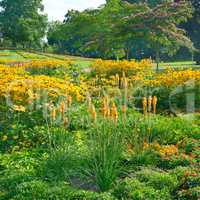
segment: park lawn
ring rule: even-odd
[[[76,56],[72,56],[56,54],[47,53],[37,52],[32,53],[34,52],[29,53],[24,51],[6,50],[0,50],[0,63],[4,64],[9,63],[24,62],[32,60],[43,59],[65,60],[70,60],[74,62],[78,67],[80,69],[88,68],[95,59],[80,57]]]
[[[191,68],[196,69],[198,68],[199,70],[200,66],[200,65],[195,65],[197,64],[193,61],[177,61],[173,62],[163,62],[159,63],[159,68],[163,70],[164,69],[169,68],[178,69],[182,69]],[[156,69],[156,65],[154,62],[154,66]]]
[[[93,61],[94,63],[95,59],[90,58],[86,58],[78,56],[74,56],[57,54],[37,52],[33,53],[28,53],[24,51],[6,50],[0,50],[0,63],[2,59],[2,61],[5,62],[5,60],[9,60],[9,62],[23,62],[35,59],[52,59],[65,60],[69,60],[69,59],[75,63],[78,67],[80,69],[89,68]],[[194,61],[176,61],[174,62],[161,62],[159,65],[159,69],[162,70],[167,69],[165,68],[182,69],[191,68],[195,69],[199,69],[200,67],[200,65],[196,65]],[[155,69],[156,68],[156,64],[154,63],[153,65]],[[24,53],[24,57],[19,53]],[[2,53],[2,57],[1,55]],[[26,57],[27,55],[27,59]]]

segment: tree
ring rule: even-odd
[[[14,46],[18,44],[22,44],[23,46],[27,46],[29,47],[35,45],[40,45],[41,39],[42,38],[44,37],[46,29],[47,23],[47,16],[42,14],[41,14],[43,10],[42,0],[0,0],[0,7],[2,8],[0,13],[1,25],[1,30],[3,34],[3,37],[11,40]]]
[[[199,38],[200,32],[200,1],[198,0],[190,0],[194,9],[194,13],[193,16],[188,22],[183,24],[182,27],[182,28],[186,29],[188,36],[190,37],[194,44],[195,49],[196,47],[195,55],[195,59],[199,65],[200,63],[200,36]]]
[[[63,24],[59,26],[64,34],[62,34],[62,40],[58,35],[54,37],[55,41],[61,41],[65,49],[72,54],[76,54],[90,56],[106,58],[117,58],[120,54],[120,58],[125,52],[127,60],[132,55],[136,56],[136,52],[151,49],[155,51],[157,62],[159,61],[159,55],[161,51],[170,54],[175,53],[180,46],[187,46],[188,48],[192,48],[191,40],[187,38],[184,30],[178,27],[179,24],[186,21],[191,16],[192,12],[191,6],[187,1],[173,2],[170,0],[143,0],[145,1],[130,0],[131,3],[120,0],[107,0],[106,4],[97,9],[91,10],[86,10],[82,12],[74,11],[67,12],[66,18]]]
[[[164,48],[166,52],[170,50],[173,46],[173,50],[177,49],[181,46],[186,46],[189,48],[193,48],[192,43],[189,38],[185,35],[185,31],[178,27],[179,24],[186,21],[192,14],[192,10],[190,4],[186,1],[173,2],[171,1],[163,1],[155,6],[152,5],[152,0],[149,4],[147,0],[143,2],[130,4],[131,3],[126,3],[126,16],[121,20],[123,20],[120,24],[122,25],[120,29],[122,34],[132,34],[133,37],[136,36],[142,39],[146,40],[147,44],[155,50],[157,63],[159,62],[159,55],[160,51]]]

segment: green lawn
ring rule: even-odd
[[[49,59],[52,58],[61,60],[65,60],[69,59],[75,62],[79,68],[83,69],[84,68],[88,68],[95,59],[87,58],[76,56],[63,55],[57,54],[45,53],[31,53],[31,54],[34,58],[34,54],[35,54],[36,59],[45,58]],[[159,65],[159,69],[163,70],[164,69],[168,68],[168,67],[177,69],[178,68],[182,69],[189,68],[196,68],[200,69],[200,65],[196,65],[195,62],[191,61],[182,61],[178,62],[161,62]],[[16,51],[8,50],[0,50],[0,63],[2,59],[3,60],[10,60],[12,63],[12,61],[23,62],[28,60],[30,59],[25,58]],[[156,68],[156,64],[154,64],[155,69]],[[2,53],[2,57],[1,55]]]
[[[197,64],[193,61],[180,61],[178,62],[162,62],[159,64],[159,68],[161,69],[165,69],[169,67],[172,68],[176,69],[178,68],[182,69],[181,68],[185,69],[186,68],[200,68],[200,65],[195,65]],[[153,65],[156,67],[156,64]]]

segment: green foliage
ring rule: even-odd
[[[184,30],[178,27],[179,24],[186,21],[192,14],[191,5],[186,1],[181,1],[175,4],[170,1],[148,1],[148,3],[139,1],[132,1],[131,4],[117,0],[110,0],[102,7],[98,9],[90,10],[89,9],[82,12],[74,11],[69,11],[66,15],[65,23],[54,22],[48,32],[48,36],[49,44],[57,46],[60,51],[68,53],[93,57],[114,58],[124,57],[126,55],[127,60],[132,52],[138,52],[133,54],[137,57],[141,58],[144,51],[148,52],[151,48],[151,56],[156,52],[158,57],[160,53],[174,54],[180,46],[185,46],[189,48],[193,48],[191,41],[187,38]]]
[[[12,199],[15,200],[22,200],[20,199],[27,200],[36,199],[47,200],[45,199],[54,200],[64,200],[66,199],[71,200],[75,199],[84,200],[97,200],[95,199],[104,200],[114,200],[114,198],[108,193],[103,194],[99,194],[92,192],[88,192],[74,189],[70,187],[66,184],[61,182],[56,187],[55,185],[51,186],[46,183],[47,182],[37,181],[33,181],[31,182],[26,182],[22,184],[17,187],[17,195]]]
[[[178,181],[175,175],[171,175],[163,171],[159,171],[148,169],[144,169],[136,173],[136,178],[142,182],[146,183],[146,185],[151,186],[157,189],[157,190],[161,190],[164,188],[170,192],[172,192],[176,189],[178,185]]]
[[[147,186],[145,183],[141,182],[137,179],[133,178],[128,178],[121,182],[114,188],[113,195],[122,200],[125,199],[144,200],[158,200],[162,199],[164,200],[168,200],[172,199],[172,198],[169,193],[169,192],[164,189],[160,190],[157,190],[151,186]]]
[[[123,147],[122,133],[120,127],[116,127],[117,125],[112,122],[107,122],[103,120],[101,123],[96,124],[92,127],[90,129],[88,135],[89,133],[89,139],[88,143],[89,143],[90,154],[90,158],[88,162],[89,168],[89,169],[88,173],[94,178],[95,182],[101,191],[106,191],[110,189],[115,182],[120,171],[120,159],[122,155],[122,145]]]
[[[71,175],[72,176],[73,176],[77,174],[81,175],[81,170],[84,166],[84,152],[80,150],[80,145],[76,139],[76,135],[65,131],[61,131],[57,129],[52,132],[51,133],[50,140],[51,145],[49,151],[48,157],[44,163],[43,165],[43,169],[41,171],[41,175],[50,180],[50,181],[69,180]]]
[[[146,149],[148,150],[145,150],[139,153],[135,154],[132,156],[131,157],[128,163],[131,166],[135,165],[136,166],[154,166],[158,165],[158,162],[159,164],[161,158],[160,157],[159,153],[151,149]]]
[[[44,36],[46,29],[47,21],[47,17],[39,12],[43,12],[43,7],[41,1],[42,0],[15,0],[17,1],[9,0],[3,0],[0,2],[0,6],[2,9],[0,13],[1,25],[1,30],[3,34],[3,38],[7,38],[10,39],[15,46],[19,43],[23,45],[23,46],[27,45],[30,49],[31,46],[39,46],[42,38]]]

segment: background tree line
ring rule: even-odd
[[[68,11],[63,22],[58,21],[47,23],[47,16],[42,13],[43,9],[42,0],[0,0],[0,27],[1,43],[2,46],[10,45],[15,47],[20,46],[28,48],[45,48],[57,52],[90,57],[96,57],[117,59],[124,58],[136,58],[151,57],[156,59],[158,63],[160,59],[191,59],[192,55],[198,56],[200,47],[200,2],[196,0],[107,0],[105,4],[96,9],[88,9],[81,12],[73,10]],[[48,42],[43,39],[46,37]]]

